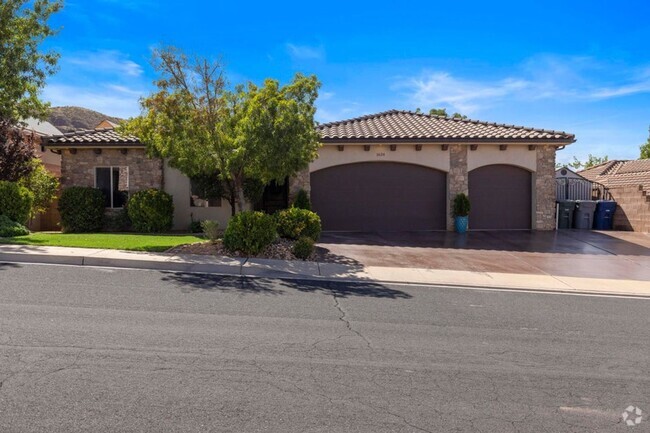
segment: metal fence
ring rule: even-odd
[[[557,200],[613,200],[608,188],[599,183],[589,181],[585,179],[563,177],[561,178],[556,178],[556,192]]]

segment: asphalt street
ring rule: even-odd
[[[650,300],[430,287],[254,279],[133,270],[0,263],[0,432],[483,432],[650,432]],[[630,405],[642,409],[643,416],[629,415],[627,419],[641,423],[629,428],[621,415]]]

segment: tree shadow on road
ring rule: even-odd
[[[5,270],[11,268],[21,268],[22,266],[16,263],[10,263],[0,262],[0,271]]]
[[[226,292],[242,294],[275,295],[281,295],[290,290],[294,290],[302,292],[321,293],[343,298],[352,297],[366,297],[390,299],[411,299],[411,295],[402,291],[388,287],[382,284],[368,281],[352,282],[276,279],[243,277],[239,276],[223,276],[206,274],[173,272],[164,271],[161,280],[170,283],[180,288],[183,293],[190,293],[198,291],[215,292]]]

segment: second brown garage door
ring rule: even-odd
[[[311,195],[313,210],[321,216],[324,231],[397,231],[420,230],[444,230],[446,223],[446,172],[410,164],[386,162],[369,162],[335,166],[311,173]]]
[[[469,229],[531,229],[532,192],[531,173],[524,169],[509,165],[490,165],[475,169],[469,172],[469,196],[471,204],[471,210],[469,220]]]

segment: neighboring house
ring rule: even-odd
[[[631,230],[643,232],[650,232],[650,158],[641,160],[615,160],[606,162],[579,172],[580,175],[594,182],[600,183],[607,187],[612,197],[617,203],[618,207],[614,217],[614,229],[621,230]]]
[[[120,125],[107,119],[104,120],[103,120],[94,128],[97,129],[111,128],[113,129],[118,127]]]
[[[59,176],[61,172],[61,156],[51,152],[49,152],[45,149],[43,140],[47,137],[60,135],[63,133],[48,121],[40,121],[31,117],[25,121],[24,129],[29,136],[33,137],[37,156],[42,160],[45,167],[51,172]]]
[[[364,117],[319,125],[322,143],[318,158],[305,170],[281,185],[267,185],[262,202],[254,207],[269,211],[288,205],[298,190],[305,189],[310,193],[314,210],[321,215],[324,230],[347,231],[447,230],[452,228],[451,203],[456,193],[468,193],[472,204],[470,229],[528,229],[551,230],[555,228],[555,151],[573,142],[574,136],[567,133],[462,119],[456,119],[394,110]],[[231,214],[227,202],[201,200],[193,191],[191,180],[161,160],[147,158],[143,144],[135,137],[125,136],[109,129],[76,132],[50,138],[46,147],[62,154],[62,183],[64,187],[75,185],[94,186],[106,191],[107,207],[121,207],[125,194],[151,187],[162,188],[174,196],[176,229],[187,229],[192,219],[217,219],[224,227]]]
[[[57,177],[61,176],[61,156],[45,149],[44,144],[47,137],[59,135],[63,133],[48,121],[40,121],[34,118],[30,118],[24,121],[25,125],[24,130],[26,134],[33,138],[36,156],[41,159],[46,169]],[[58,210],[58,202],[56,199],[43,214],[36,215],[29,223],[29,229],[33,231],[54,231],[59,230],[60,216]]]

